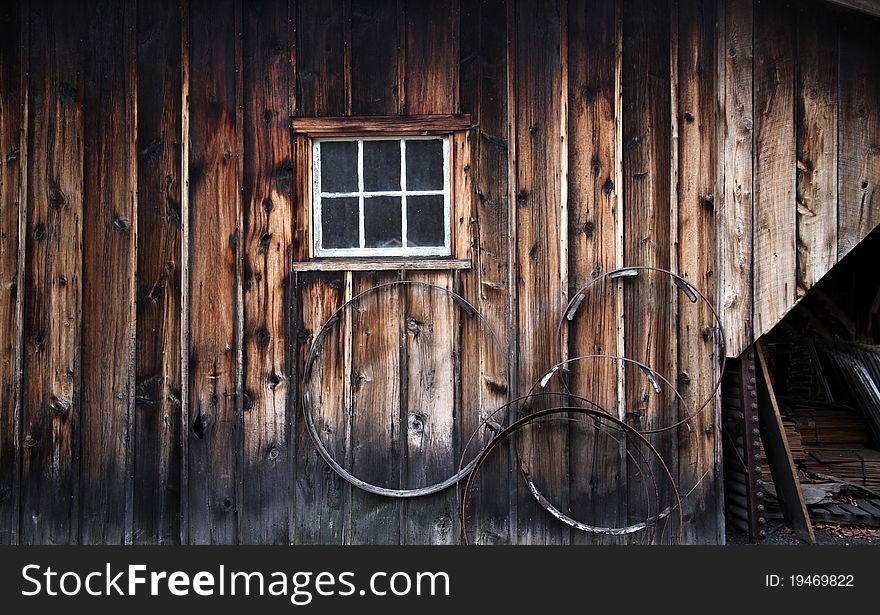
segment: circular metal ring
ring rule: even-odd
[[[591,399],[570,393],[533,390],[528,394],[507,402],[482,419],[480,423],[472,433],[462,449],[462,457],[459,463],[459,469],[464,468],[466,455],[471,443],[482,428],[492,424],[496,437],[502,428],[499,420],[493,420],[499,412],[514,409],[521,410],[518,405],[523,405],[536,398],[561,397],[569,401],[581,402],[606,415],[611,415],[606,409]],[[574,528],[586,532],[607,534],[611,535],[629,533],[613,528],[602,528],[578,521],[561,513],[542,493],[531,476],[529,469],[523,461],[517,446],[517,457],[520,461],[520,469],[525,479],[530,492],[540,505],[552,515]],[[660,503],[655,478],[647,460],[641,450],[637,449],[653,487],[658,511]],[[602,430],[609,430],[626,431],[612,424],[602,426]],[[643,522],[634,531],[645,529],[652,526]],[[664,517],[670,511],[665,511],[656,515],[656,521]],[[627,448],[626,455],[638,464],[638,461]]]
[[[663,268],[643,265],[619,268],[605,273],[591,280],[577,291],[568,304],[557,325],[556,338],[556,354],[559,366],[562,362],[562,333],[565,320],[572,321],[588,291],[606,279],[619,279],[638,276],[641,271],[655,272],[670,277],[676,287],[680,289],[693,304],[701,300],[710,311],[715,322],[715,334],[717,351],[721,358],[718,376],[709,394],[696,410],[671,425],[640,433],[658,433],[674,429],[688,422],[703,412],[716,396],[720,388],[727,360],[725,335],[722,321],[714,305],[699,289],[679,275]],[[560,376],[564,390],[568,391],[568,384],[565,378]]]
[[[355,476],[337,462],[321,440],[311,412],[311,401],[307,387],[303,386],[302,399],[303,416],[310,438],[318,453],[337,475],[352,485],[362,490],[378,495],[395,498],[412,498],[432,494],[446,489],[462,480],[474,467],[478,455],[465,467],[460,469],[453,475],[441,481],[422,487],[410,489],[395,489],[372,484]],[[343,313],[355,302],[367,295],[393,286],[416,286],[425,287],[444,293],[470,318],[476,319],[484,331],[490,335],[497,348],[501,347],[496,334],[483,315],[469,302],[457,293],[444,287],[426,282],[410,280],[396,280],[374,286],[354,296],[334,311],[317,332],[305,360],[302,380],[303,384],[310,379],[313,367],[327,332],[341,319]],[[506,353],[501,352],[500,355],[506,359]]]
[[[573,528],[585,532],[613,536],[629,535],[648,529],[652,530],[648,537],[648,542],[653,541],[653,530],[660,521],[672,513],[673,507],[668,506],[663,510],[654,514],[643,521],[626,527],[619,527],[597,526],[579,521],[561,511],[540,491],[527,466],[521,462],[520,470],[533,497],[545,510],[562,522]],[[645,464],[644,468],[653,488],[656,512],[660,507],[660,496],[654,473],[641,449],[637,448],[641,461]],[[558,422],[569,421],[587,424],[591,419],[568,417],[547,417],[541,420],[552,419]],[[625,450],[628,457],[638,465],[638,461],[627,447]],[[609,433],[610,438],[617,440],[614,436]]]
[[[491,440],[476,459],[465,485],[461,509],[461,522],[463,542],[469,544],[467,525],[467,514],[470,498],[479,469],[489,455],[501,442],[527,425],[544,417],[565,414],[578,414],[609,421],[621,430],[634,437],[644,444],[658,461],[675,495],[675,506],[670,508],[678,511],[678,524],[680,533],[682,525],[681,497],[674,479],[668,467],[655,447],[639,432],[622,421],[605,412],[586,408],[562,406],[538,411],[521,418],[502,430],[496,437]],[[602,528],[622,534],[638,532],[659,521],[663,512],[659,511],[654,517],[634,525],[621,528]],[[549,512],[568,525],[582,529],[587,524],[582,524],[562,513],[548,502],[544,503],[538,500]]]
[[[592,400],[575,394],[544,391],[533,391],[527,395],[511,400],[500,406],[483,418],[466,442],[462,449],[462,456],[458,465],[459,471],[464,467],[470,445],[481,429],[490,426],[494,433],[493,438],[503,429],[501,421],[495,420],[496,415],[502,411],[522,408],[514,408],[519,404],[524,404],[536,398],[563,397],[570,403],[574,401],[581,402],[604,414],[609,414],[607,410]],[[520,466],[530,491],[540,505],[553,515],[576,529],[587,532],[610,534],[614,533],[613,528],[602,528],[577,521],[566,516],[560,517],[561,512],[544,497],[532,478],[527,466],[520,461]],[[641,450],[637,449],[654,489],[655,498],[659,510],[659,498],[655,478],[647,460]],[[615,425],[602,425],[601,429],[608,432],[609,437],[617,440],[610,430],[623,431]],[[638,465],[638,461],[629,450],[625,449],[628,457]],[[460,492],[458,500],[462,500]],[[586,423],[586,419],[579,420]],[[569,417],[569,420],[577,420]],[[519,450],[517,454],[519,459]]]
[[[538,388],[544,389],[555,374],[559,373],[562,381],[562,373],[568,365],[576,362],[590,360],[604,360],[619,361],[623,363],[629,363],[640,368],[647,378],[656,394],[660,395],[663,391],[658,380],[667,386],[673,393],[678,401],[683,407],[687,407],[687,403],[674,385],[661,374],[643,362],[626,357],[611,355],[595,354],[568,358],[551,367],[530,389],[530,395]],[[680,425],[699,413],[695,413],[690,415],[684,420],[669,426],[650,430],[644,430],[636,429],[639,433],[646,434],[662,433]],[[581,397],[569,392],[565,394]],[[567,385],[563,382],[563,387],[567,390]]]

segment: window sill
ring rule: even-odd
[[[472,267],[471,261],[467,259],[441,258],[434,259],[360,259],[356,260],[330,259],[317,259],[292,263],[294,272],[315,271],[377,271],[400,270],[466,270]]]

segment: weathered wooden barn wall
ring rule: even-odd
[[[320,326],[348,299],[380,283],[413,279],[458,291],[480,311],[494,338],[441,294],[421,286],[397,287],[371,294],[329,331],[315,370],[312,411],[329,450],[358,476],[386,486],[416,487],[454,474],[463,446],[483,416],[528,390],[560,356],[625,355],[651,364],[693,405],[710,393],[718,362],[708,311],[689,302],[661,274],[611,282],[590,293],[556,345],[556,325],[573,294],[596,275],[622,265],[648,265],[675,270],[722,305],[730,355],[768,328],[880,219],[880,79],[875,21],[815,4],[743,0],[467,0],[429,3],[406,0],[88,2],[34,1],[4,4],[0,17],[0,542],[7,543],[452,543],[460,541],[457,490],[403,502],[354,489],[332,472],[315,451],[301,417],[299,381],[306,353]],[[456,256],[473,261],[467,270],[299,271],[293,266],[307,251],[304,193],[296,171],[308,155],[290,130],[290,117],[470,113],[477,127],[454,142],[466,164],[453,180],[471,197],[456,205]],[[538,426],[522,435],[519,448],[548,497],[579,520],[614,525],[644,516],[645,477],[622,441],[598,436],[588,424],[567,422]],[[722,541],[718,414],[711,405],[704,414],[654,439],[685,498],[685,542]],[[482,543],[622,542],[569,530],[537,505],[505,452],[485,466],[475,496],[472,539]],[[662,428],[685,414],[668,389],[656,396],[640,370],[602,359],[571,364],[569,385],[641,429]]]
[[[816,281],[880,223],[880,119],[876,110],[880,101],[880,46],[876,34],[877,21],[859,13],[840,13],[815,3],[804,3],[795,10],[773,1],[727,0],[721,22],[722,50],[720,99],[723,128],[719,149],[724,220],[721,232],[721,297],[730,356],[736,355],[780,320]]]

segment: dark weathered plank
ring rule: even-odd
[[[678,45],[677,122],[679,127],[678,156],[678,272],[710,298],[716,297],[717,216],[715,206],[716,174],[716,43],[715,36],[716,0],[679,0]],[[684,514],[688,520],[684,528],[684,542],[723,543],[719,486],[720,424],[715,405],[711,403],[703,412],[677,431],[679,451],[679,488],[690,495],[684,502]],[[697,408],[711,392],[717,377],[718,356],[711,312],[701,303],[693,304],[680,294],[678,304],[678,388],[690,408]],[[680,416],[692,410],[684,409]]]
[[[351,52],[351,112],[354,116],[381,113],[384,108],[390,113],[397,113],[398,88],[401,59],[397,10],[398,0],[351,0],[350,48]]]
[[[240,506],[242,543],[286,543],[289,539],[288,525],[291,502],[291,472],[289,449],[290,396],[296,392],[289,377],[288,354],[291,275],[293,162],[291,137],[287,129],[290,79],[290,50],[287,0],[275,2],[244,6],[244,205],[244,363],[243,374],[244,400],[244,449],[242,463],[243,501]]]
[[[720,308],[725,331],[727,354],[736,357],[751,343],[753,302],[752,285],[753,124],[752,72],[753,44],[753,0],[724,0],[719,18],[720,28],[718,45],[723,59],[719,58],[719,130],[718,143],[720,193],[722,212],[719,229]]]
[[[237,470],[241,425],[236,409],[238,335],[237,264],[241,241],[239,230],[239,182],[237,162],[239,156],[236,120],[236,25],[234,1],[204,2],[198,0],[190,4],[189,74],[190,78],[189,114],[190,154],[189,181],[189,334],[189,405],[188,462],[189,541],[193,543],[234,543],[237,535],[236,514],[241,503],[236,501]]]
[[[755,118],[755,173],[753,282],[755,338],[763,335],[786,313],[796,300],[796,200],[795,61],[795,14],[790,4],[779,0],[756,3],[755,14],[754,98]]]
[[[619,189],[618,106],[621,73],[619,69],[620,14],[618,4],[612,0],[593,2],[581,0],[568,3],[569,183],[568,225],[569,293],[575,293],[594,277],[621,265]],[[571,514],[575,519],[598,525],[617,526],[625,524],[625,458],[619,442],[583,423],[570,425],[571,459]],[[594,354],[617,355],[622,336],[619,289],[612,282],[593,289],[581,304],[576,318],[569,326],[568,354],[572,357]],[[609,361],[572,363],[568,381],[574,393],[588,397],[616,416],[618,412],[619,394],[617,386],[620,366]],[[575,531],[575,543],[605,543],[619,541]]]
[[[406,2],[405,79],[405,95],[403,109],[403,114],[444,113],[454,113],[458,105],[458,3],[449,1],[437,2],[421,2],[417,1]]]
[[[130,530],[126,522],[126,502],[130,487],[128,445],[130,441],[134,323],[133,311],[136,240],[135,179],[132,175],[133,111],[133,59],[129,53],[124,4],[104,1],[90,5],[87,15],[89,26],[85,43],[90,50],[86,60],[84,92],[84,194],[82,274],[83,278],[81,453],[80,502],[80,538],[84,544],[105,543],[116,544],[130,540]]]
[[[22,77],[26,72],[22,54],[22,16],[20,3],[7,3],[0,11],[0,157],[0,263],[0,544],[13,544],[18,541],[19,507],[19,473],[21,454],[19,438],[20,422],[20,373],[21,348],[20,321],[22,300],[21,283],[19,230],[24,210],[22,183],[26,171],[24,150],[26,132],[22,130],[24,103],[27,81]]]
[[[344,513],[348,498],[348,486],[318,455],[311,442],[302,417],[297,415],[295,422],[297,447],[294,500],[295,507],[293,535],[294,542],[304,544],[330,544],[343,542],[345,528]],[[308,396],[310,403],[308,410],[314,418],[316,429],[329,452],[342,466],[346,467],[349,414],[346,406],[350,384],[346,370],[348,363],[345,352],[350,346],[350,317],[346,313],[340,322],[331,329],[323,340],[321,351],[313,365],[310,379],[302,384],[302,393]],[[320,328],[340,306],[346,293],[345,276],[339,273],[308,273],[298,274],[296,323],[298,346],[297,363],[300,370]],[[297,399],[297,407],[302,409]]]
[[[672,135],[670,66],[670,2],[656,2],[646,6],[625,4],[623,12],[623,134],[624,262],[628,265],[647,265],[670,268],[676,231],[671,222],[670,186],[672,170],[670,156]],[[625,283],[625,356],[642,361],[673,382],[674,378],[675,337],[672,286],[666,278],[647,273]],[[656,395],[640,370],[630,365],[626,368],[626,407],[630,424],[639,429],[652,429],[670,424],[674,406],[668,394]],[[631,459],[628,465],[629,503],[630,520],[644,519],[648,510],[645,495],[646,481]],[[674,439],[664,435],[652,439],[675,473],[676,452]],[[661,501],[669,505],[668,486],[658,478]],[[651,465],[656,476],[661,476],[659,467]]]
[[[457,342],[456,311],[448,298],[440,296],[438,292],[408,288],[401,298],[405,330],[404,362],[400,370],[405,374],[404,443],[405,464],[403,482],[410,488],[436,482],[451,475],[458,463],[456,429],[454,424],[456,395],[453,384],[455,346]],[[405,87],[403,108],[406,114],[455,114],[458,110],[458,67],[459,8],[456,2],[408,2],[406,8]],[[403,541],[407,543],[449,543],[457,540],[457,506],[454,489],[405,503],[405,525]],[[454,275],[449,271],[431,273],[413,272],[406,275],[407,279],[452,289]],[[465,198],[455,198],[457,214],[465,205]]]
[[[329,0],[324,2],[297,2],[296,36],[296,116],[337,116],[345,114],[343,34],[343,0]]]
[[[524,0],[516,3],[515,107],[515,133],[517,142],[515,223],[517,231],[515,252],[517,313],[516,318],[517,394],[525,394],[552,363],[555,354],[549,341],[555,337],[555,321],[565,305],[567,289],[560,272],[564,269],[561,251],[567,221],[563,219],[563,177],[562,128],[566,121],[563,108],[562,42],[564,17],[557,2]],[[521,453],[528,463],[535,479],[547,498],[561,507],[568,499],[568,466],[567,425],[549,423],[529,430],[519,439]],[[543,544],[567,541],[568,529],[545,513],[520,479],[517,507],[518,542]]]
[[[797,113],[797,292],[800,297],[833,266],[837,258],[838,80],[838,37],[836,17],[814,5],[805,5],[799,9],[797,29],[798,52]]]
[[[138,227],[137,272],[138,286],[135,431],[132,443],[134,450],[134,499],[133,538],[134,543],[174,544],[180,541],[181,401],[181,103],[181,9],[179,0],[138,4],[137,29],[137,115],[138,155],[137,178],[138,194],[137,215]]]
[[[24,358],[22,400],[22,450],[21,542],[67,544],[78,540],[79,390],[82,289],[81,260],[83,201],[83,95],[84,91],[82,42],[86,34],[86,23],[79,8],[71,3],[30,3],[30,26],[28,158],[27,248],[25,285]]]
[[[339,117],[346,113],[344,58],[343,1],[321,3],[296,2],[296,106],[293,110],[298,117],[321,116]],[[346,540],[346,513],[348,509],[350,488],[317,454],[300,415],[303,408],[296,398],[295,444],[296,448],[293,542],[298,543],[340,543]],[[348,456],[349,418],[346,414],[347,361],[344,340],[351,323],[344,319],[325,342],[320,372],[314,376],[318,390],[308,390],[313,401],[312,414],[328,448],[343,466]],[[297,368],[301,369],[303,360],[319,328],[346,299],[346,278],[342,273],[296,273],[296,314]],[[294,202],[297,221],[293,246],[298,261],[309,257],[308,220],[310,215],[309,190],[309,173],[297,172],[304,184],[297,185]],[[310,152],[305,139],[297,138],[295,149],[295,165],[310,169]]]
[[[460,104],[463,112],[472,114],[479,127],[470,143],[472,157],[471,172],[474,225],[468,228],[473,244],[473,269],[461,275],[460,292],[479,309],[491,333],[470,319],[463,319],[461,326],[461,409],[458,420],[461,448],[477,429],[480,420],[506,401],[509,389],[508,379],[507,350],[509,309],[508,262],[509,235],[508,186],[509,143],[507,74],[507,27],[508,3],[504,0],[474,0],[461,3]],[[478,544],[506,543],[510,541],[510,522],[508,456],[501,452],[488,460],[482,470],[472,506],[473,514],[469,522],[473,534],[469,539]],[[466,454],[470,460],[492,434],[484,428]]]
[[[880,64],[876,61],[880,48],[875,23],[859,16],[842,22],[840,34],[840,88],[839,159],[838,260],[844,256],[880,222]]]

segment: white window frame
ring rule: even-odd
[[[315,257],[378,257],[443,256],[452,256],[451,229],[450,134],[419,136],[395,135],[315,138],[312,143],[312,204],[311,211],[313,234],[313,249]],[[372,196],[401,196],[401,216],[402,246],[394,248],[370,248],[365,246],[364,219],[364,199]],[[365,191],[363,183],[363,142],[380,140],[400,141],[401,157],[401,190],[381,191]],[[407,227],[407,196],[443,195],[444,199],[444,246],[408,246]],[[358,190],[354,192],[331,193],[321,191],[321,143],[326,142],[346,142],[358,142]],[[409,191],[406,186],[406,142],[417,140],[443,140],[443,190],[429,190]],[[338,197],[358,198],[359,248],[322,248],[322,199]]]

